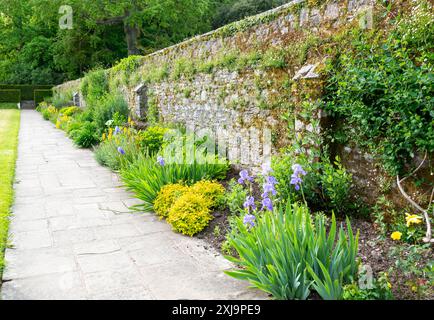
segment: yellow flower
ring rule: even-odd
[[[112,133],[109,133],[108,136],[108,137],[109,142],[112,138]]]
[[[102,137],[102,141],[105,141],[106,137],[106,133],[103,133]]]
[[[389,282],[387,282],[387,285],[390,290],[392,287],[391,283]]]
[[[417,287],[416,286],[412,286],[411,289],[413,292],[417,292]]]
[[[57,129],[59,129],[61,125],[61,121],[58,119],[55,126],[56,126]]]
[[[128,123],[129,125],[132,121],[130,115],[128,118]]]
[[[398,231],[396,231],[391,234],[391,238],[396,241],[396,240],[400,240],[402,236],[402,233]]]
[[[422,221],[422,217],[414,214],[415,215],[411,215],[407,213],[406,212],[406,217],[407,227],[410,227],[412,223],[413,224],[420,224]]]
[[[126,133],[127,135],[128,129],[126,127],[123,129],[125,135]]]

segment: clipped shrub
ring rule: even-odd
[[[170,184],[163,187],[159,192],[155,200],[154,205],[154,209],[157,215],[163,218],[167,218],[170,210],[179,197],[183,195],[187,192],[189,192],[189,187],[182,184]]]
[[[78,128],[70,132],[70,136],[73,140],[76,145],[83,148],[89,148],[98,143],[99,141],[98,136],[96,133],[96,127],[94,123],[86,121],[86,122],[81,123]]]
[[[172,225],[173,230],[174,230],[185,235],[192,236],[200,232],[209,225],[209,223],[213,218],[210,212],[209,205],[209,201],[202,196],[201,195],[189,192],[181,196],[173,205],[169,212],[167,221]]]
[[[164,141],[164,139],[165,133],[169,130],[166,128],[161,127],[157,126],[153,126],[155,127],[150,127],[143,131],[139,132],[139,137],[140,143],[143,149],[147,149],[150,154],[154,154],[158,153],[163,145]]]
[[[196,183],[190,188],[190,192],[202,195],[204,198],[210,202],[210,207],[215,207],[223,203],[224,199],[225,188],[220,184],[213,181],[203,180]]]
[[[306,205],[292,204],[288,201],[286,205],[256,217],[254,226],[243,224],[243,217],[235,217],[238,232],[230,235],[228,241],[238,254],[240,258],[226,257],[243,268],[239,270],[227,271],[228,275],[241,280],[247,280],[254,286],[272,295],[277,299],[307,299],[313,287],[323,299],[343,299],[344,285],[354,281],[358,268],[358,262],[356,258],[358,250],[358,232],[355,237],[348,218],[346,232],[342,225],[338,231],[334,214],[330,226],[326,227],[326,219],[324,215],[316,215],[313,219]]]

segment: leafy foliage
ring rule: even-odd
[[[386,35],[368,34],[364,33],[354,37],[351,50],[344,51],[329,67],[330,76],[327,88],[328,92],[325,101],[325,108],[333,113],[338,119],[344,119],[346,135],[361,145],[369,147],[381,155],[386,169],[393,174],[399,173],[417,152],[434,151],[434,78],[433,73],[434,21],[430,3],[422,2],[412,13],[410,17],[401,17],[395,30]]]
[[[186,163],[169,163],[163,166],[158,163],[156,156],[145,156],[141,155],[133,162],[121,169],[121,176],[127,188],[133,192],[137,198],[143,201],[143,205],[137,206],[147,211],[151,211],[155,200],[162,187],[168,184],[183,182],[191,184],[204,179],[215,179],[224,177],[227,171],[228,167],[226,163],[216,163],[214,159],[208,159],[211,161],[204,163],[199,163],[195,160],[192,164]]]
[[[98,143],[99,142],[99,138],[96,132],[96,127],[94,123],[87,121],[80,124],[80,127],[70,132],[70,136],[73,140],[76,145],[83,148],[89,148]]]
[[[174,204],[172,208],[170,209],[167,221],[171,224],[174,230],[183,234],[190,236],[192,236],[203,230],[213,218],[210,212],[209,205],[209,199],[207,199],[203,196],[192,192],[188,192],[180,197]]]
[[[143,131],[140,132],[139,135],[140,144],[142,148],[147,149],[150,154],[155,154],[159,152],[163,145],[165,135],[168,130],[169,129],[157,126],[152,126]]]
[[[126,120],[128,116],[129,112],[128,105],[122,95],[118,94],[106,94],[94,105],[93,109],[93,120],[100,135],[106,129],[106,123],[114,118],[115,114],[122,117]]]
[[[236,218],[238,233],[230,236],[229,242],[238,253],[239,258],[227,257],[244,269],[225,272],[229,275],[241,280],[247,280],[254,286],[272,295],[277,299],[307,299],[313,286],[323,299],[342,299],[344,283],[351,283],[356,274],[358,266],[356,259],[358,248],[358,234],[354,237],[349,220],[347,220],[347,233],[342,227],[337,231],[336,221],[333,214],[331,225],[327,229],[324,215],[317,215],[312,219],[306,206],[288,202],[286,206],[282,206],[273,212],[267,212],[258,218],[255,227],[245,226],[241,217]]]
[[[157,215],[163,218],[167,218],[170,210],[179,197],[189,191],[188,187],[182,184],[170,184],[163,187],[159,192],[155,200],[154,205],[154,209]]]
[[[219,183],[214,181],[203,180],[196,183],[190,188],[190,192],[202,195],[205,199],[209,200],[210,204],[210,208],[218,206],[223,203],[224,199],[223,197],[225,190],[223,186]]]

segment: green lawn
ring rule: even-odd
[[[0,109],[0,276],[4,265],[4,250],[7,244],[7,236],[9,221],[10,208],[13,201],[13,182],[15,171],[15,165],[17,153],[18,135],[20,120],[20,110],[12,110]]]
[[[0,110],[3,109],[18,109],[17,103],[1,103],[0,101]]]

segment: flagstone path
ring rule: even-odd
[[[148,213],[131,213],[127,208],[139,202],[122,188],[118,176],[96,162],[91,151],[76,148],[63,132],[58,130],[35,111],[23,110],[21,117],[13,215],[10,228],[10,240],[12,247],[6,251],[6,268],[4,272],[1,299],[252,299],[265,298],[262,294],[247,288],[247,284],[228,277],[221,271],[232,267],[223,257],[199,239],[185,237],[172,232],[169,225]]]

